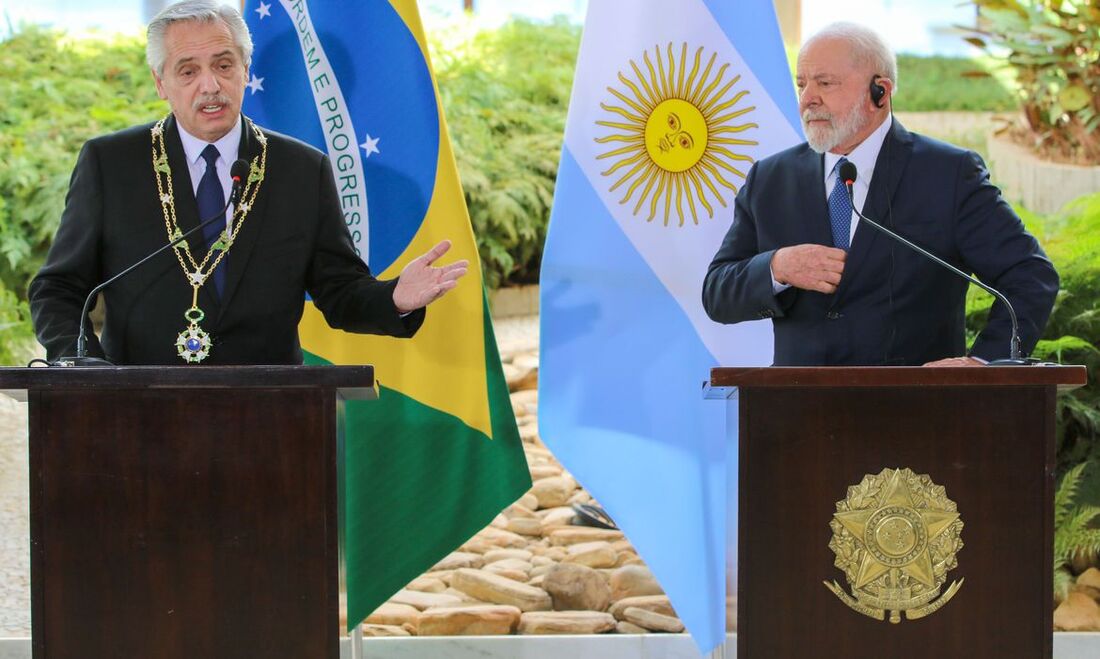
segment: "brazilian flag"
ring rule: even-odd
[[[470,537],[531,486],[496,346],[482,284],[480,264],[415,0],[306,0],[259,2],[248,0],[244,11],[255,45],[243,111],[262,126],[297,137],[329,154],[346,220],[361,256],[379,278],[395,278],[406,264],[444,238],[453,241],[446,260],[469,259],[472,268],[459,286],[431,306],[425,323],[413,340],[348,334],[329,328],[318,310],[308,303],[299,331],[310,364],[375,364],[381,399],[346,405],[343,511],[349,627],[358,623],[391,595]]]

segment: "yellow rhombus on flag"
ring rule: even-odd
[[[411,0],[363,0],[356,2],[287,0],[280,3],[247,2],[245,14],[256,44],[250,76],[263,81],[246,98],[245,111],[263,126],[298,137],[329,153],[349,228],[373,272],[382,279],[396,278],[407,262],[446,238],[454,244],[444,261],[468,259],[471,268],[456,288],[430,306],[424,324],[413,339],[356,335],[330,329],[319,311],[308,301],[299,329],[308,364],[374,364],[381,399],[346,404],[343,508],[349,628],[363,619],[387,598],[477,532],[531,486],[488,313],[480,263],[415,2]]]

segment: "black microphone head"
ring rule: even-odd
[[[249,165],[247,161],[243,159],[237,159],[231,167],[230,172],[232,183],[230,202],[236,204],[240,197],[249,173]]]
[[[841,181],[845,184],[849,184],[854,183],[857,178],[857,167],[850,161],[846,161],[839,167],[838,175]]]
[[[247,161],[243,159],[238,159],[231,165],[230,174],[235,186],[240,183],[246,181],[249,171],[249,165]]]

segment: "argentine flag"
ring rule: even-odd
[[[802,141],[793,88],[771,0],[679,0],[597,0],[589,5],[571,101],[541,277],[540,434],[551,450],[609,512],[652,569],[703,653],[724,641],[727,561],[732,575],[736,545],[736,446],[726,446],[726,406],[702,398],[701,386],[715,365],[768,365],[772,357],[771,327],[765,322],[725,326],[709,321],[701,304],[701,291],[705,270],[732,222],[734,198],[753,162]]]
[[[497,350],[482,284],[480,264],[415,0],[262,0],[247,2],[245,16],[256,43],[243,110],[260,125],[298,138],[329,154],[345,220],[360,255],[379,278],[392,279],[411,260],[445,238],[453,242],[446,259],[469,259],[469,272],[454,290],[430,306],[424,324],[412,340],[350,334],[330,329],[313,303],[307,303],[299,331],[309,364],[374,364],[380,391],[379,401],[346,403],[341,510],[349,628],[362,620],[387,598],[477,532],[528,489],[531,483]]]

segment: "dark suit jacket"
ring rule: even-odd
[[[423,309],[401,319],[391,299],[396,281],[377,281],[356,254],[344,220],[327,156],[299,141],[265,130],[268,141],[266,176],[256,200],[221,268],[228,266],[223,296],[219,299],[211,282],[201,288],[198,306],[206,313],[202,325],[214,342],[205,364],[299,364],[303,359],[297,331],[307,291],[332,327],[354,332],[412,336],[424,319]],[[150,124],[89,140],[81,151],[72,177],[61,224],[43,267],[31,284],[29,292],[34,328],[50,359],[74,354],[79,315],[85,298],[93,287],[169,242],[151,163]],[[105,289],[106,317],[101,343],[89,332],[88,353],[121,364],[183,364],[175,346],[177,334],[189,324],[182,314],[191,306],[192,289],[171,249]],[[165,142],[172,171],[177,221],[182,232],[199,224],[196,202],[176,122],[172,117],[165,124]],[[246,118],[238,156],[250,161],[261,149]],[[189,239],[197,259],[203,252],[201,230]]]
[[[791,288],[775,296],[772,289],[770,261],[777,248],[806,243],[832,245],[824,185],[823,158],[804,143],[754,164],[736,200],[734,221],[710,266],[703,286],[703,303],[711,319],[725,324],[772,317],[775,342],[774,365],[914,365],[965,353],[964,306],[968,282],[861,222],[857,228],[837,292],[830,295]],[[1018,314],[1023,351],[1030,352],[1043,331],[1060,284],[1055,269],[990,179],[983,162],[976,154],[908,132],[895,121],[880,151],[863,213],[1006,294]],[[987,360],[1009,356],[1010,322],[1006,307],[996,303],[970,354]]]

